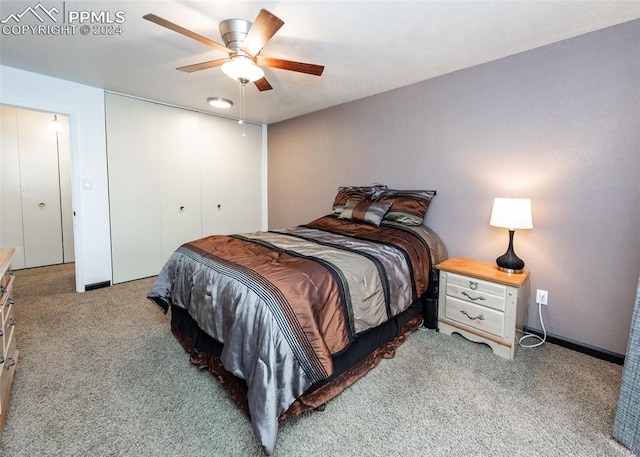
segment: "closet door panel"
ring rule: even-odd
[[[262,167],[261,156],[262,133],[260,125],[245,124],[246,137],[241,136],[243,129],[236,121],[204,115],[200,116],[200,150],[202,177],[202,213],[203,235],[251,232],[261,229],[262,213]]]
[[[162,263],[166,262],[174,250],[184,243],[201,237],[200,167],[198,145],[198,115],[193,112],[157,105],[158,139],[158,155],[160,186],[162,241]]]
[[[20,172],[17,134],[17,108],[0,105],[0,246],[15,248],[12,265],[15,270],[25,268],[24,246],[22,224],[22,204],[20,184]]]
[[[48,128],[52,119],[51,114],[18,109],[18,144],[20,160],[20,172],[23,212],[23,226],[25,253],[25,263],[28,268],[63,263],[62,242],[62,226],[56,133]]]
[[[112,247],[113,281],[115,283],[156,275],[161,267],[161,222],[160,211],[158,149],[158,134],[155,105],[131,98],[106,93],[106,120]]]

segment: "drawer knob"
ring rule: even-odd
[[[7,364],[6,369],[8,369],[16,364],[16,362],[10,355],[7,360]]]
[[[469,281],[469,286],[471,290],[475,290],[477,289],[479,284],[477,282],[473,281]]]
[[[0,328],[0,337],[2,337],[4,333],[3,329]]]
[[[487,299],[483,296],[473,297],[469,295],[469,294],[462,290],[461,295],[467,296],[466,297],[473,301],[480,300],[485,300]]]
[[[7,325],[6,326],[7,328],[11,326],[16,325],[17,323],[13,316],[10,316],[8,319]]]
[[[3,355],[0,354],[0,364],[4,363],[4,359],[5,360]]]
[[[459,312],[466,316],[471,320],[485,320],[484,316],[481,314],[475,317],[473,317],[466,312],[465,310],[462,310]]]
[[[0,293],[5,293],[6,291],[5,287],[1,285],[0,286]]]

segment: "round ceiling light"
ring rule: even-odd
[[[212,107],[227,109],[233,106],[233,102],[227,99],[222,98],[218,97],[214,97],[212,98],[208,98],[207,101]]]

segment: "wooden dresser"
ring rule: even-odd
[[[14,301],[12,297],[12,292],[15,276],[10,269],[11,260],[14,253],[14,248],[0,248],[0,322],[2,325],[0,328],[0,433],[2,432],[5,421],[13,378],[15,373],[18,356],[18,350],[16,349],[15,320],[13,316],[13,307]]]

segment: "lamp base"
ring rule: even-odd
[[[497,269],[500,271],[510,274],[522,274],[524,271],[524,269],[520,269],[516,270],[508,268],[504,268],[500,266],[497,266]]]
[[[513,241],[514,231],[509,229],[509,243],[508,250],[501,256],[496,259],[496,262],[499,270],[507,273],[514,274],[519,274],[523,273],[524,269],[524,263],[515,253],[513,249]]]

